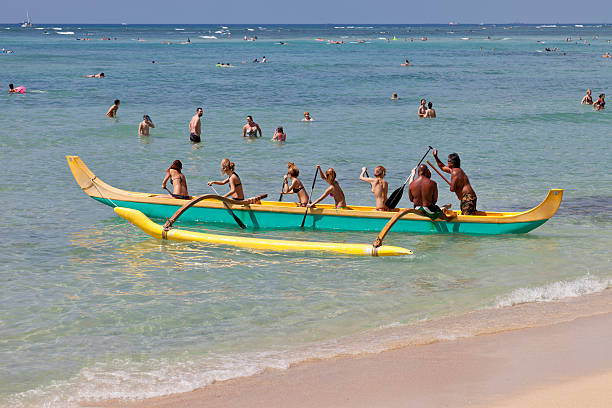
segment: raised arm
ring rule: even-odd
[[[327,180],[320,166],[321,165],[317,165],[317,168],[321,178],[325,181]]]
[[[151,128],[155,128],[155,126],[153,122],[149,120],[148,123],[148,124]]]
[[[367,169],[366,167],[362,167],[362,171],[359,178],[361,181],[368,182],[372,183],[371,182],[375,181],[375,179],[369,177],[365,177],[365,173],[366,173]]]
[[[443,164],[439,159],[437,155],[438,154],[438,150],[436,149],[433,150],[433,155],[436,161],[439,168],[443,171],[449,173],[451,173],[451,169]]]

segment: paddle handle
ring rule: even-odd
[[[226,202],[223,202],[224,205],[241,229],[246,229],[246,225],[237,217],[233,211]],[[215,188],[211,185],[209,186],[212,188],[216,195],[219,195]]]
[[[312,196],[316,182],[316,181],[318,174],[318,166],[315,170],[315,174],[314,176],[312,185],[311,190],[309,195],[309,199],[308,203],[310,204],[312,201]],[[306,207],[306,209],[300,228],[304,229],[304,226],[309,207]]]
[[[285,182],[284,178],[281,185],[281,191],[278,202],[282,202],[283,197],[283,193],[282,192],[284,188]]]
[[[426,161],[432,169],[436,171],[440,177],[449,184],[449,186],[451,185],[450,181],[446,179],[444,175],[442,175],[442,173],[428,161]]]

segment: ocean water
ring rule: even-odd
[[[0,158],[4,172],[0,185],[2,210],[0,254],[0,407],[72,407],[83,401],[141,398],[188,391],[214,381],[257,373],[266,367],[284,368],[303,359],[382,350],[391,342],[411,343],[473,335],[505,311],[508,328],[531,318],[524,312],[511,313],[523,303],[556,301],[603,291],[612,285],[610,262],[612,183],[609,161],[612,113],[579,105],[586,89],[611,94],[612,61],[600,56],[611,50],[612,26],[284,26],[70,26],[51,24],[32,29],[0,25],[0,47],[15,51],[0,54],[0,84],[25,85],[27,94],[0,94]],[[550,188],[565,188],[564,200],[557,216],[527,235],[486,237],[390,233],[386,242],[414,250],[415,256],[391,259],[363,259],[326,255],[281,254],[154,240],[85,195],[73,180],[64,156],[77,153],[100,179],[122,189],[159,193],[164,171],[174,159],[182,160],[190,194],[208,193],[207,180],[220,178],[219,163],[225,156],[235,162],[247,195],[277,194],[288,160],[298,164],[304,184],[309,184],[316,164],[335,168],[349,204],[373,204],[368,185],[357,180],[362,166],[385,165],[391,191],[401,184],[429,145],[440,148],[441,156],[457,151],[478,195],[478,208],[492,210],[522,210],[538,205]],[[258,231],[270,237],[371,243],[376,234],[300,231]],[[204,107],[202,144],[188,142],[188,122],[198,106]],[[263,128],[264,138],[244,141],[240,134],[247,114]],[[419,99],[433,100],[438,119],[417,120]],[[156,126],[149,137],[138,137],[137,126],[144,113],[150,115]],[[441,203],[459,203],[437,176]],[[285,127],[287,142],[280,145],[270,140],[277,125]],[[104,116],[114,99],[121,99],[117,121]],[[409,328],[425,323],[431,326],[417,338]],[[477,326],[466,314],[487,310]],[[304,111],[309,111],[316,122],[300,122]],[[98,71],[107,74],[104,79],[82,78]],[[231,62],[232,68],[217,68],[216,62]],[[269,64],[249,63],[266,55]],[[412,66],[399,66],[407,58]],[[395,91],[401,99],[389,100]]]

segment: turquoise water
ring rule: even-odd
[[[309,357],[377,349],[384,346],[349,340],[365,333],[375,338],[379,329],[463,314],[477,309],[602,291],[612,283],[609,249],[612,199],[609,154],[610,109],[599,113],[579,103],[587,87],[604,94],[612,79],[612,61],[600,56],[611,49],[612,27],[485,26],[373,26],[367,29],[326,26],[139,26],[64,26],[60,24],[37,30],[0,26],[0,46],[15,52],[0,55],[0,84],[26,85],[26,95],[0,94],[0,157],[5,171],[0,186],[3,212],[0,277],[0,406],[73,406],[80,401],[154,396],[190,390],[216,380],[252,374],[266,367],[283,367]],[[398,188],[429,145],[437,146],[443,156],[457,150],[479,198],[479,209],[517,210],[535,207],[551,188],[566,188],[562,208],[550,221],[528,235],[490,237],[390,234],[386,242],[415,250],[414,257],[398,259],[363,259],[318,255],[277,254],[153,240],[80,191],[63,156],[77,153],[104,182],[127,190],[159,193],[164,171],[174,159],[182,159],[191,194],[209,193],[206,181],[220,178],[219,163],[225,156],[235,162],[248,196],[266,192],[275,199],[288,161],[298,164],[308,186],[316,164],[334,167],[349,204],[374,204],[368,185],[357,180],[362,166],[386,165],[390,189]],[[372,242],[372,233],[269,231],[268,237],[357,242]],[[203,106],[203,144],[188,143],[188,123],[197,106]],[[246,115],[252,115],[265,132],[261,140],[242,140],[241,131]],[[432,99],[439,118],[418,121],[416,112],[420,98]],[[138,137],[137,125],[145,113],[157,124],[150,137]],[[103,116],[115,98],[122,99],[117,121]],[[284,126],[288,141],[282,145],[270,141],[276,126]],[[459,204],[439,178],[440,202]],[[317,120],[311,123],[299,122],[306,109]],[[105,71],[105,79],[88,79],[81,76]],[[216,62],[230,62],[234,68],[215,68]],[[269,64],[248,63],[265,55]],[[53,26],[76,34],[59,36]],[[314,38],[346,42],[336,46]],[[259,37],[255,42],[241,40],[243,35]],[[442,325],[432,336],[445,336]],[[560,49],[555,53],[544,52],[545,47]],[[399,66],[407,58],[412,67]],[[389,100],[396,91],[401,100]],[[118,40],[101,41],[104,35]]]

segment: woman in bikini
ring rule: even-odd
[[[281,194],[297,194],[299,201],[299,207],[306,207],[309,201],[309,197],[305,190],[303,185],[301,181],[297,178],[299,175],[299,170],[292,161],[287,164],[288,168],[288,172],[284,177],[283,189],[281,190]],[[288,177],[291,177],[292,180],[291,185],[288,184]]]
[[[603,93],[599,95],[599,99],[594,103],[593,104],[593,109],[597,111],[605,109],[605,93],[604,95]]]
[[[385,181],[383,179],[386,173],[386,169],[382,166],[377,166],[374,172],[375,178],[366,177],[365,174],[367,170],[367,167],[362,167],[362,171],[360,176],[360,180],[370,183],[372,192],[374,194],[376,201],[376,211],[387,211],[389,210],[385,203],[387,199],[388,187],[388,183]]]
[[[593,101],[591,93],[591,89],[587,89],[586,94],[583,98],[582,97],[581,104],[583,104],[592,105]]]
[[[345,196],[336,179],[336,174],[333,168],[328,168],[324,175],[319,164],[317,168],[321,178],[327,182],[329,186],[321,196],[315,201],[308,205],[308,207],[312,207],[327,197],[328,195],[334,198],[335,204],[336,209],[346,207],[346,203]]]
[[[230,184],[230,191],[222,197],[227,197],[231,196],[234,200],[244,200],[244,195],[243,190],[240,179],[237,173],[234,172],[235,164],[228,159],[224,158],[221,163],[221,173],[227,175],[226,179],[222,181],[209,181],[207,185],[212,186],[213,184],[220,185],[224,185],[228,183]]]
[[[162,183],[162,188],[166,190],[166,184],[169,179],[173,187],[173,192],[169,194],[171,197],[179,199],[190,199],[187,188],[186,179],[182,172],[182,164],[180,160],[175,160],[170,167],[165,171],[165,176]]]
[[[254,122],[252,116],[251,117],[250,115],[246,117],[246,124],[243,128],[243,137],[257,137],[257,133],[259,132],[259,137],[263,136],[262,135],[262,131],[257,123]]]
[[[279,126],[276,130],[272,139],[273,141],[277,141],[282,142],[286,141],[286,135],[284,131],[282,126]]]

